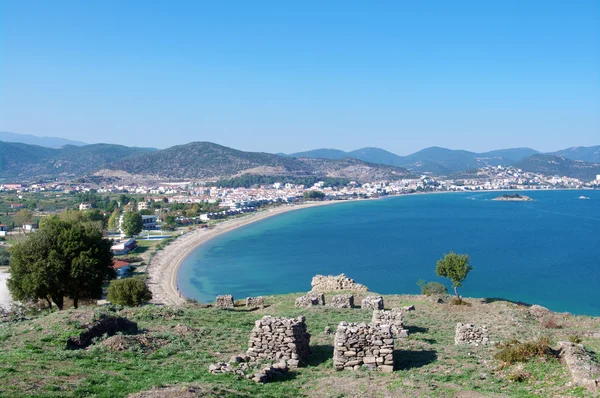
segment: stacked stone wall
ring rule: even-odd
[[[394,345],[394,339],[389,325],[376,325],[361,323],[354,323],[340,322],[335,335],[334,346],[334,366],[336,370],[358,370],[363,366],[373,370],[379,370],[383,372],[392,372],[394,365],[394,357],[393,353]]]
[[[481,326],[481,327],[470,324],[457,323],[455,337],[455,345],[486,345],[490,343],[489,337],[489,333],[485,325]]]
[[[309,292],[307,295],[296,298],[295,307],[299,307],[320,306],[325,305],[325,296],[321,293],[313,292]]]
[[[234,307],[234,300],[232,295],[221,295],[216,297],[215,307],[217,308],[224,309],[233,309]]]
[[[368,288],[364,285],[355,282],[353,279],[349,278],[343,274],[335,276],[328,275],[330,276],[318,275],[314,276],[311,283],[312,291],[325,292],[345,290],[353,291],[364,292],[368,291]]]
[[[258,296],[260,297],[248,297],[246,300],[246,306],[252,308],[263,308],[264,306],[264,300],[262,296]]]
[[[290,367],[294,367],[305,364],[310,353],[310,335],[307,330],[304,316],[290,319],[266,316],[261,319],[256,321],[250,337],[247,353],[254,360],[284,360]]]
[[[379,296],[368,296],[361,301],[361,308],[363,309],[374,310],[383,310],[384,308],[384,304],[383,297]]]
[[[351,294],[344,294],[340,295],[332,296],[329,306],[339,308],[354,308],[354,296]]]
[[[402,310],[396,308],[391,310],[374,310],[371,323],[375,325],[389,325],[394,336],[398,338],[404,338],[408,336],[408,330],[404,329],[402,318]]]

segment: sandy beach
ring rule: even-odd
[[[325,202],[313,202],[300,205],[282,206],[256,213],[252,213],[242,217],[222,222],[209,229],[200,229],[185,234],[179,237],[165,248],[154,255],[148,267],[148,279],[147,283],[153,295],[152,303],[170,305],[185,304],[185,298],[181,296],[177,289],[177,275],[179,267],[185,258],[195,249],[212,238],[240,227],[277,215],[291,211],[326,205],[344,203],[349,201],[327,201]]]
[[[7,279],[9,278],[8,269],[7,267],[0,267],[0,308],[8,308],[12,301],[6,283]]]

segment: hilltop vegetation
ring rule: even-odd
[[[569,159],[563,156],[538,154],[530,156],[514,166],[525,170],[535,172],[547,175],[551,175],[566,176],[580,179],[586,181],[592,181],[600,172],[600,163],[591,163],[583,161],[578,161]]]
[[[267,308],[252,311],[240,306],[230,312],[191,304],[181,307],[148,306],[117,310],[118,314],[138,323],[141,333],[117,340],[101,338],[85,350],[65,351],[67,338],[81,333],[79,327],[90,314],[111,313],[110,308],[62,311],[25,321],[0,324],[0,395],[15,397],[31,396],[50,397],[86,396],[118,397],[163,386],[192,386],[208,395],[239,397],[338,397],[427,396],[454,397],[462,390],[487,396],[593,396],[591,392],[570,384],[567,368],[556,357],[534,357],[522,363],[509,364],[494,358],[501,349],[493,346],[454,346],[456,322],[486,324],[492,341],[516,343],[510,341],[534,342],[544,335],[552,348],[558,340],[579,339],[591,350],[600,352],[600,340],[592,335],[600,330],[600,318],[551,313],[540,322],[528,307],[506,301],[466,299],[471,306],[458,306],[436,303],[424,296],[384,296],[386,308],[415,305],[416,311],[405,313],[404,322],[410,333],[408,339],[395,342],[396,370],[391,374],[363,371],[334,371],[333,366],[333,335],[324,332],[326,327],[335,329],[340,321],[369,322],[372,315],[370,311],[321,307],[295,308],[294,301],[299,294],[265,297]],[[263,385],[228,374],[215,375],[208,373],[208,364],[228,360],[231,356],[245,351],[254,321],[267,314],[286,317],[305,316],[311,338],[312,353],[307,367],[299,368],[283,379]],[[365,293],[355,295],[359,303]],[[515,382],[515,375],[523,377]]]

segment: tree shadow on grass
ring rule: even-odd
[[[269,380],[269,383],[273,383],[284,382],[295,379],[297,376],[297,372],[293,371],[289,371],[281,375],[273,376],[274,377]]]
[[[311,350],[311,354],[307,361],[307,366],[318,366],[323,363],[333,358],[334,347],[331,345],[317,345],[315,346],[310,346]]]
[[[490,304],[498,301],[503,302],[507,302],[521,306],[530,307],[533,305],[531,304],[519,301],[515,301],[502,298],[484,298],[483,300],[482,298],[482,303],[486,304]]]
[[[422,333],[427,333],[429,329],[417,326],[405,326],[405,327],[408,331],[410,337],[411,334]]]
[[[421,350],[417,351],[409,350],[394,350],[394,354],[393,352],[395,363],[394,370],[407,370],[415,368],[419,368],[429,364],[437,360],[437,355],[436,351],[430,350]]]

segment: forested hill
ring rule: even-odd
[[[515,166],[526,171],[549,175],[566,176],[579,179],[585,181],[589,181],[594,179],[596,175],[600,175],[600,163],[595,163],[582,161],[572,160],[562,156],[555,155],[535,154],[515,164]]]

